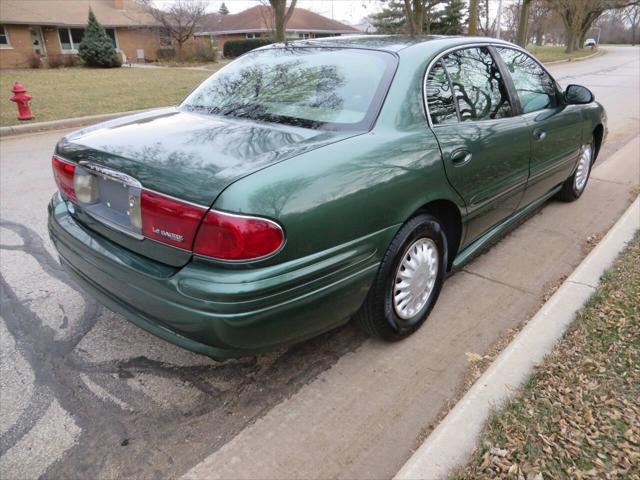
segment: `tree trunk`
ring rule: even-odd
[[[588,33],[588,30],[581,32],[579,39],[576,45],[576,49],[580,49],[584,47],[585,42],[587,33]]]
[[[183,57],[183,42],[177,41],[178,47],[177,56],[179,61],[182,62],[183,62],[184,58]]]
[[[285,31],[286,33],[286,25],[294,10],[297,0],[292,0],[288,8],[287,7],[287,0],[269,0],[273,11],[275,30],[274,42],[285,42],[286,38]]]
[[[469,9],[468,32],[468,36],[477,36],[478,32],[478,0],[470,0]]]
[[[571,53],[575,51],[575,49],[577,33],[570,29],[567,29],[566,36],[566,44],[565,53]]]
[[[424,12],[424,8],[422,0],[404,0],[406,17],[407,19],[407,33],[412,36],[423,34]]]
[[[529,9],[531,0],[522,0],[522,4],[520,8],[519,20],[519,24],[517,34],[517,38],[516,43],[522,47],[526,47],[528,38],[527,29],[528,23]]]
[[[275,36],[274,38],[275,42],[285,42],[285,28],[284,24],[285,8],[285,1],[279,0],[272,0],[271,3],[273,10],[275,29]]]
[[[283,23],[277,20],[276,19],[275,32],[275,36],[274,38],[275,42],[284,42],[286,39],[285,33],[285,29]]]

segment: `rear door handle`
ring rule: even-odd
[[[472,155],[470,151],[466,149],[462,148],[452,152],[450,158],[452,163],[456,166],[461,166],[466,164],[472,159]]]
[[[546,137],[546,132],[543,130],[534,130],[534,136],[537,140],[541,141],[545,139]]]

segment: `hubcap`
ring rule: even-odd
[[[591,159],[591,144],[584,146],[580,157],[574,179],[574,186],[577,191],[581,191],[584,187],[587,181],[588,176],[590,167]]]
[[[396,271],[392,293],[394,311],[398,317],[404,320],[412,319],[427,303],[435,285],[439,267],[439,259],[438,250],[435,242],[428,238],[421,238],[412,243],[406,250]]]

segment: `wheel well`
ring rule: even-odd
[[[595,127],[593,134],[594,140],[595,145],[594,160],[596,159],[602,144],[604,132],[604,128],[602,124],[600,124]]]
[[[415,214],[424,213],[428,213],[435,216],[440,221],[444,228],[447,236],[448,260],[447,270],[450,270],[454,259],[458,251],[460,244],[462,232],[462,224],[460,212],[456,204],[448,200],[437,200],[428,203],[421,207]]]

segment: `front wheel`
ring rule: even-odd
[[[577,200],[585,190],[590,174],[594,156],[594,146],[593,142],[583,145],[575,172],[566,180],[556,197],[562,201],[569,202]]]
[[[431,311],[440,293],[447,264],[447,247],[446,234],[439,221],[433,216],[426,214],[420,214],[407,222],[398,232],[391,243],[381,263],[375,280],[362,307],[355,318],[359,326],[367,333],[388,341],[397,341],[410,335],[422,325]]]

